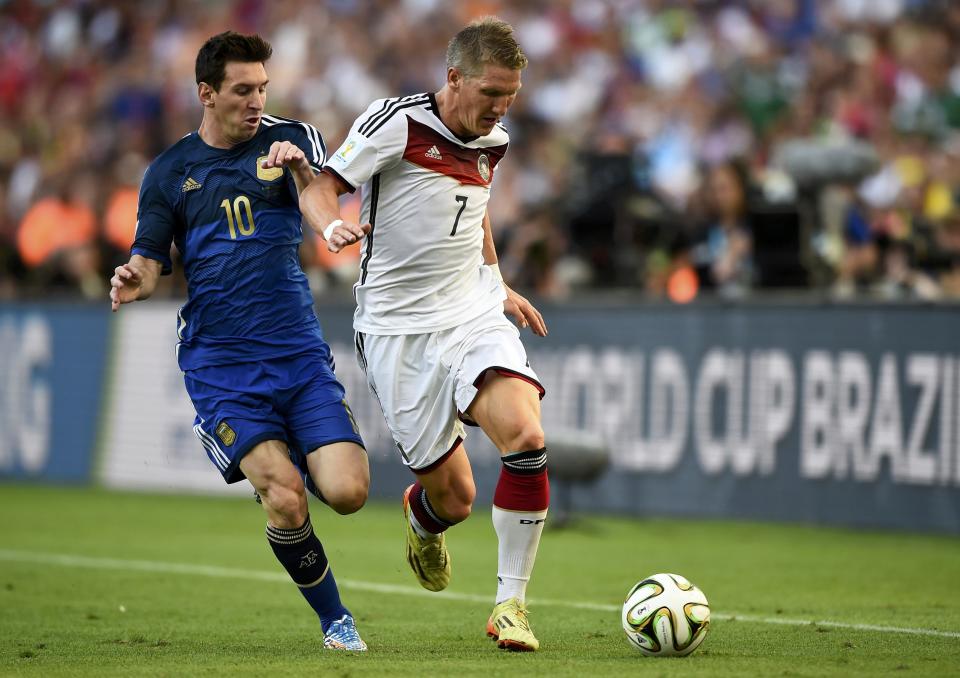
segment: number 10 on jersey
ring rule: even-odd
[[[231,207],[231,202],[229,198],[225,198],[219,205],[225,210],[231,239],[237,239],[237,229],[240,235],[245,236],[253,235],[255,227],[251,203],[247,196],[241,195],[234,199]],[[246,217],[246,224],[244,217]]]

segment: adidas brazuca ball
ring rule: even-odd
[[[710,609],[704,593],[680,575],[663,573],[653,575],[641,581],[630,590],[622,609],[622,624],[628,638],[645,656],[684,656],[693,652],[704,640],[709,627]]]

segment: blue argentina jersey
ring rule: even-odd
[[[260,360],[310,351],[324,344],[309,288],[298,257],[302,236],[298,194],[291,172],[286,168],[263,169],[260,163],[274,141],[289,140],[303,150],[316,174],[324,162],[325,149],[318,130],[305,123],[264,115],[255,137],[229,149],[210,148],[196,132],[187,135],[162,154],[148,168],[140,190],[137,231],[132,253],[160,261],[165,275],[171,271],[170,248],[172,242],[182,255],[189,298],[178,314],[178,362],[184,371],[204,366]]]

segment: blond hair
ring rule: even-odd
[[[510,24],[491,15],[475,20],[455,35],[448,45],[446,56],[446,64],[448,68],[455,68],[467,77],[479,75],[485,65],[492,64],[514,70],[521,70],[527,66],[528,60],[515,38],[513,28]]]

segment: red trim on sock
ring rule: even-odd
[[[445,531],[450,525],[437,522],[424,508],[422,501],[425,496],[425,492],[418,480],[414,485],[409,495],[410,508],[417,521],[425,530],[434,534],[439,534]]]
[[[549,482],[546,469],[540,473],[531,475],[515,473],[502,466],[493,501],[496,507],[506,510],[534,512],[546,510],[549,505]]]
[[[464,438],[458,436],[449,450],[443,454],[440,458],[425,467],[417,469],[410,469],[414,474],[419,475],[427,474],[442,465],[453,453],[462,442]]]

